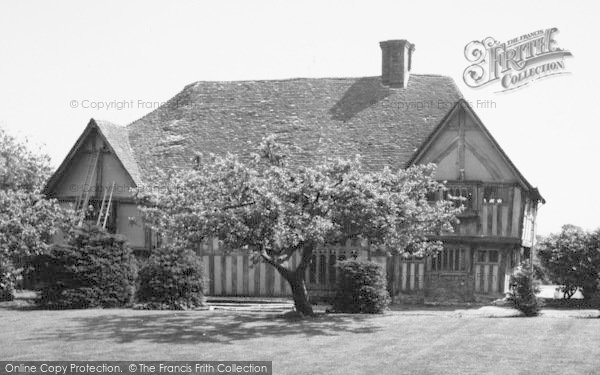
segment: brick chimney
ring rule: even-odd
[[[390,40],[380,42],[380,46],[382,50],[382,83],[391,87],[400,88],[406,88],[408,83],[409,75],[411,67],[412,52],[415,50],[414,45],[405,40]]]

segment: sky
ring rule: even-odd
[[[53,165],[58,166],[91,118],[106,120],[122,125],[133,122],[176,94],[186,85],[199,80],[246,80],[303,77],[354,77],[379,75],[381,68],[380,40],[406,39],[415,44],[412,72],[445,75],[453,78],[468,101],[475,104],[475,111],[523,175],[540,190],[547,202],[539,211],[538,234],[557,232],[563,224],[571,223],[589,229],[600,227],[600,195],[594,192],[600,184],[600,134],[597,121],[600,49],[596,45],[598,4],[592,1],[564,2],[553,1],[535,2],[507,1],[500,2],[462,1],[445,2],[417,1],[406,4],[396,1],[94,1],[14,1],[0,0],[0,127],[21,138],[25,138],[51,156]],[[463,72],[469,64],[464,55],[464,48],[469,42],[491,37],[503,42],[538,29],[559,28],[555,38],[559,47],[571,51],[574,57],[565,60],[567,74],[537,81],[521,89],[498,94],[498,85],[474,89],[463,83]],[[489,108],[476,106],[477,100],[494,102]]]

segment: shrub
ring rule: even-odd
[[[204,295],[205,281],[204,269],[200,259],[196,254],[189,250],[177,249],[173,247],[164,247],[155,250],[139,273],[139,288],[137,294],[138,301],[144,303],[150,308],[161,308],[181,310],[202,306],[205,301]]]
[[[559,234],[552,234],[538,243],[538,255],[542,265],[546,270],[551,281],[560,285],[565,298],[570,298],[580,288],[586,299],[592,297],[598,289],[598,280],[600,268],[600,232],[590,234],[580,228],[570,225],[564,225]]]
[[[39,306],[55,309],[104,307],[105,308],[126,306],[131,303],[134,293],[136,274],[136,261],[131,250],[123,237],[110,234],[93,225],[87,225],[76,230],[68,245],[62,245],[53,247],[48,254],[37,256],[32,262],[32,267],[40,283],[40,296],[37,302]]]
[[[339,270],[339,276],[336,295],[334,301],[333,309],[338,312],[359,313],[382,313],[388,306],[390,302],[390,298],[386,287],[387,283],[383,268],[375,262],[359,260],[348,260],[336,263]]]
[[[519,310],[525,314],[525,316],[533,316],[537,315],[540,309],[540,305],[536,296],[539,291],[538,283],[534,278],[533,272],[529,263],[524,261],[513,273],[510,278],[509,284],[510,290],[507,297],[508,302],[515,308]]]
[[[5,259],[0,259],[0,301],[12,301],[14,298],[14,288],[15,284],[16,272],[12,263]]]

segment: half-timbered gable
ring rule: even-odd
[[[518,243],[527,236],[526,223],[527,215],[531,216],[530,208],[534,204],[527,203],[541,200],[539,194],[520,173],[465,100],[460,100],[411,160],[411,164],[435,163],[438,167],[436,173],[436,179],[447,182],[448,191],[439,193],[436,199],[449,199],[449,197],[462,197],[465,210],[461,216],[463,220],[455,235],[498,237]]]
[[[538,202],[543,201],[537,189],[533,188],[510,160],[466,101],[459,100],[415,154],[409,164],[433,163],[437,164],[436,179],[446,182],[447,190],[438,192],[432,199],[449,199],[464,207],[464,211],[459,215],[460,223],[455,228],[455,232],[441,237],[446,243],[446,250],[431,259],[426,260],[429,286],[446,296],[456,291],[460,293],[499,293],[507,289],[509,274],[531,245],[535,213]]]

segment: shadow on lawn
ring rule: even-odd
[[[358,315],[354,316],[342,315],[322,315],[312,319],[300,320],[286,318],[279,315],[269,315],[213,312],[193,313],[150,313],[146,315],[128,315],[110,314],[87,317],[80,317],[72,319],[74,326],[41,332],[34,340],[40,340],[40,334],[48,339],[74,340],[109,339],[125,343],[141,340],[163,343],[172,343],[185,344],[209,342],[226,344],[256,338],[274,338],[282,336],[298,335],[311,337],[318,336],[336,336],[343,332],[359,334],[373,334],[382,328],[368,323],[371,317]]]
[[[35,297],[25,297],[17,296],[14,300],[10,301],[6,301],[0,302],[0,311],[4,310],[25,311],[38,309],[35,305]]]

